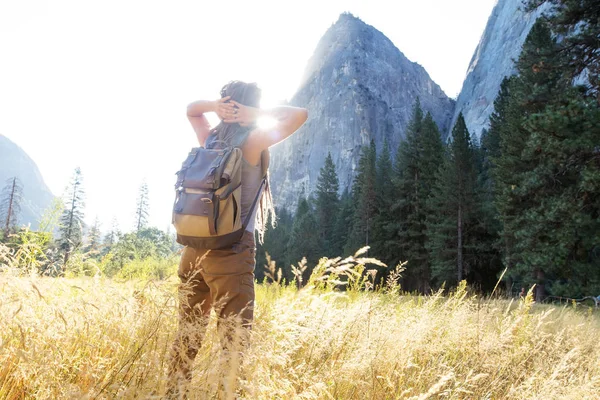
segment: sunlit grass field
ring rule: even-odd
[[[246,349],[234,386],[223,387],[224,368],[214,318],[210,325],[205,343],[197,357],[189,393],[191,399],[575,399],[600,399],[600,312],[586,307],[534,305],[530,298],[515,301],[480,299],[462,287],[450,294],[425,296],[399,295],[397,287],[376,291],[358,290],[359,274],[350,274],[348,291],[333,290],[340,285],[335,264],[322,265],[300,291],[295,285],[257,284],[257,302],[250,346]],[[114,281],[102,277],[72,278],[25,277],[7,273],[0,275],[0,399],[159,399],[166,391],[169,351],[177,329],[177,280],[173,277],[165,281]]]

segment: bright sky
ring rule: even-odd
[[[270,105],[292,97],[302,76],[303,70],[319,39],[343,11],[348,11],[384,33],[409,59],[422,65],[449,96],[456,97],[462,85],[469,62],[482,34],[496,0],[349,0],[291,1],[233,0],[228,1],[180,0],[165,1],[141,0],[0,0],[0,132],[18,144],[34,159],[53,194],[62,195],[75,167],[81,166],[87,198],[86,219],[90,224],[97,215],[107,230],[114,215],[123,231],[132,229],[138,188],[144,178],[149,184],[151,224],[165,230],[169,224],[175,173],[191,147],[198,144],[185,116],[186,105],[193,100],[217,98],[222,85],[232,79],[256,81],[263,90],[263,105]]]

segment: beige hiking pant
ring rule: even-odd
[[[244,327],[250,328],[253,320],[254,292],[255,244],[253,233],[245,231],[241,239],[230,248],[210,251],[185,247],[182,255],[178,272],[181,282],[179,289],[179,329],[173,348],[172,358],[169,374],[171,378],[183,377],[187,380],[191,379],[191,365],[201,345],[210,313],[213,307],[219,316],[219,325],[223,325],[224,318],[239,316]],[[230,339],[231,335],[224,331],[226,338]]]

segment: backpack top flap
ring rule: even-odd
[[[184,162],[181,169],[177,174],[178,177],[176,185],[176,189],[185,188],[212,190],[216,190],[229,182],[231,171],[225,171],[231,155],[241,150],[232,148],[222,149],[207,149],[200,147],[192,149],[187,158]]]

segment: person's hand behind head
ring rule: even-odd
[[[233,116],[227,118],[222,121],[228,123],[237,123],[243,126],[249,126],[257,120],[258,114],[258,109],[251,107],[246,106],[234,100],[230,100],[230,104],[233,104],[235,107],[234,111]]]
[[[235,116],[235,108],[234,104],[230,100],[230,96],[227,96],[220,99],[216,100],[216,107],[215,112],[219,118],[223,121],[227,119]]]

